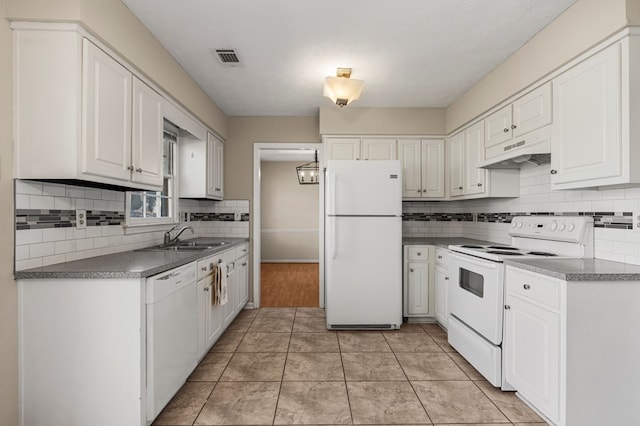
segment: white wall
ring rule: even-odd
[[[302,185],[298,183],[295,168],[303,162],[269,162],[261,162],[260,176],[261,180],[261,262],[317,262],[319,257],[318,252],[319,219],[318,214],[318,195],[319,185]]]

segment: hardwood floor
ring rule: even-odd
[[[261,263],[261,306],[266,307],[318,307],[319,303],[319,263]]]

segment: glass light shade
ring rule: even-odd
[[[323,96],[327,97],[340,106],[344,106],[359,98],[361,94],[365,81],[342,77],[326,77]]]

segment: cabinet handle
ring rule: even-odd
[[[525,290],[529,290],[530,289],[530,285],[528,284],[524,284],[523,287]]]
[[[549,171],[551,172],[549,173],[553,174],[557,174],[557,170],[553,169]]]
[[[464,188],[461,186],[457,188],[460,190],[461,190]]]
[[[510,131],[509,130],[508,128],[504,128],[504,130],[502,130],[506,133]]]
[[[418,251],[417,256],[421,256],[421,252],[419,252]]]
[[[247,265],[247,263],[245,262],[243,263],[242,264],[243,267]]]
[[[414,269],[410,269],[410,272],[414,272]]]
[[[205,266],[200,269],[203,271],[207,271],[207,267]]]
[[[136,172],[141,173],[142,173],[143,169],[142,171],[142,168],[138,168],[137,167]]]
[[[437,256],[438,259],[442,259],[442,256],[440,255]]]
[[[131,171],[135,170],[134,169],[133,165],[131,165],[127,167],[127,170]]]
[[[448,280],[449,280],[449,277],[446,277],[443,279]]]
[[[482,187],[482,183],[478,183],[477,185],[478,187]]]
[[[215,191],[219,191],[222,189],[218,188],[215,188]]]
[[[510,305],[505,305],[504,308],[506,310],[510,310],[511,309]]]
[[[428,191],[425,189],[423,189],[422,192],[425,193]]]
[[[511,127],[511,129],[515,129],[518,127],[514,124],[512,124]]]
[[[419,189],[416,191],[419,193],[422,191]]]
[[[209,291],[209,287],[205,287],[204,290],[204,291],[208,292]]]

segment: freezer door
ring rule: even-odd
[[[328,328],[357,328],[361,326],[392,325],[387,328],[398,328],[402,322],[402,266],[401,217],[328,217],[326,224],[326,315]]]
[[[393,216],[402,214],[402,192],[401,169],[400,161],[369,161],[329,160],[327,164],[327,172],[325,185],[326,195],[326,209],[327,215],[382,215]]]

